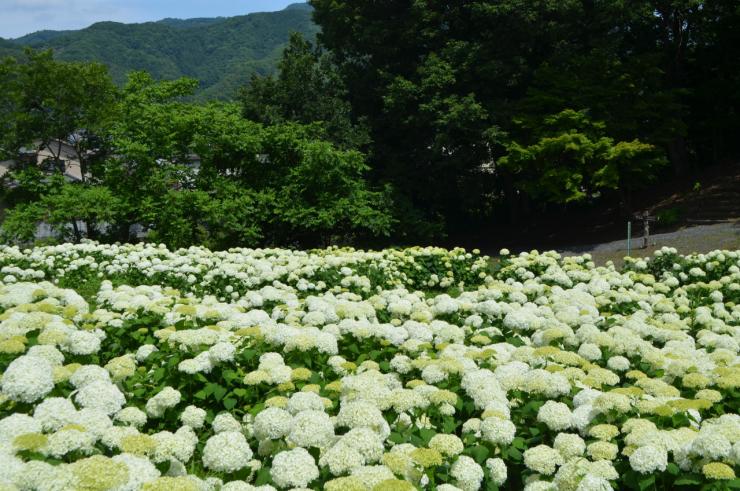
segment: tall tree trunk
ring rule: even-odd
[[[508,210],[510,223],[513,224],[517,223],[519,219],[519,205],[517,191],[514,186],[512,177],[507,171],[502,173],[505,201],[506,201]]]
[[[87,238],[93,240],[97,240],[98,236],[95,222],[93,221],[88,221],[90,220],[86,221],[85,222],[87,234]]]
[[[666,56],[666,74],[668,86],[679,89],[686,87],[686,50],[691,29],[688,19],[690,7],[683,7],[668,2],[656,8],[660,17]],[[689,169],[689,161],[686,140],[683,135],[676,134],[668,144],[668,153],[674,172],[677,177],[685,176]]]
[[[75,238],[75,242],[78,243],[81,241],[81,233],[78,226],[76,218],[72,220],[72,225]]]
[[[620,186],[618,190],[620,204],[618,210],[618,218],[620,221],[626,217],[627,218],[631,217],[633,211],[632,208],[632,195],[631,188],[624,186]]]
[[[689,161],[685,138],[682,136],[675,136],[668,145],[668,154],[673,167],[674,173],[678,178],[687,175],[689,168]]]

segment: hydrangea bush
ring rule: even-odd
[[[495,264],[477,251],[418,248],[372,252],[335,248],[304,252],[275,249],[211,251],[200,248],[172,251],[157,245],[105,245],[89,243],[23,249],[0,247],[0,490],[269,490],[274,489],[379,490],[489,490],[736,489],[740,453],[740,251],[683,256],[666,247],[649,259],[627,260],[623,268],[595,266],[588,255],[564,258],[553,252],[503,255]]]

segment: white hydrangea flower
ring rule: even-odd
[[[480,487],[484,476],[484,472],[481,466],[475,462],[472,458],[461,454],[452,465],[450,470],[450,474],[456,481],[458,486],[465,491],[477,491]]]
[[[39,400],[46,396],[54,387],[52,365],[44,358],[24,355],[17,358],[10,363],[2,376],[0,387],[2,393],[12,400],[27,403],[31,403]]]
[[[45,449],[46,454],[56,458],[62,457],[72,452],[80,452],[88,454],[92,452],[96,439],[94,435],[87,431],[81,431],[77,429],[63,429],[49,435]]]
[[[553,446],[563,457],[567,461],[575,457],[580,457],[584,452],[586,448],[586,443],[581,437],[575,434],[565,433],[560,433],[555,437]]]
[[[212,362],[215,364],[233,361],[236,351],[236,347],[232,344],[228,342],[219,342],[209,348],[208,353]]]
[[[257,414],[254,420],[254,433],[257,438],[261,440],[268,439],[279,439],[284,437],[291,431],[293,418],[289,412],[283,409],[275,407],[268,407]]]
[[[622,356],[613,356],[608,359],[607,364],[608,368],[614,371],[621,372],[629,370],[631,368],[630,361],[626,358]]]
[[[186,463],[191,459],[196,445],[198,441],[197,437],[189,427],[185,426],[173,433],[166,431],[161,431],[152,435],[156,443],[156,446],[150,460],[156,463],[169,462],[174,463],[173,458],[182,463]]]
[[[505,463],[502,459],[498,458],[490,458],[485,461],[486,466],[489,470],[492,480],[495,485],[500,486],[507,481],[507,468]]]
[[[364,486],[371,489],[378,485],[385,480],[394,479],[394,475],[389,468],[383,465],[366,465],[353,470],[351,476],[356,478],[361,481]]]
[[[40,422],[44,431],[51,432],[55,431],[68,424],[74,420],[77,413],[75,406],[67,399],[59,397],[48,398],[39,403],[34,410],[33,417]]]
[[[582,479],[578,485],[575,491],[612,491],[613,488],[608,480],[602,477],[590,474],[586,474]]]
[[[433,436],[428,443],[429,448],[434,449],[447,456],[454,456],[462,453],[464,449],[464,445],[461,439],[456,435],[439,433]]]
[[[205,410],[192,405],[185,408],[181,414],[180,417],[181,422],[186,425],[189,426],[195,430],[202,428],[205,422],[205,419],[207,414]]]
[[[499,446],[508,446],[513,440],[516,433],[516,426],[509,420],[496,417],[490,417],[492,418],[487,418],[480,423],[480,431],[483,439]]]
[[[143,427],[146,423],[148,418],[145,412],[136,407],[130,406],[122,409],[117,413],[115,414],[114,419],[119,422],[137,428]]]
[[[566,404],[550,400],[548,400],[539,410],[537,416],[537,420],[545,424],[553,431],[560,431],[565,430],[571,427],[572,419],[572,413]]]
[[[368,428],[355,428],[340,437],[340,442],[349,447],[357,451],[362,457],[365,464],[375,463],[381,459],[384,450],[383,439],[379,434]]]
[[[554,474],[558,466],[564,464],[564,459],[558,451],[546,445],[542,444],[528,449],[524,452],[524,464],[530,469],[540,474],[548,476]]]
[[[164,388],[153,397],[148,400],[146,404],[146,411],[149,416],[153,418],[158,418],[162,416],[167,409],[175,407],[181,401],[181,393],[177,390],[169,386]]]
[[[128,468],[128,481],[124,484],[114,489],[114,491],[136,491],[142,488],[144,484],[152,482],[161,476],[159,471],[147,458],[125,453],[112,457],[112,461],[122,463]]]
[[[287,409],[291,414],[297,414],[303,411],[309,410],[324,411],[324,403],[322,399],[318,394],[311,392],[295,392],[290,398],[288,402]]]
[[[691,442],[690,449],[693,454],[716,461],[721,460],[729,456],[732,450],[732,445],[728,439],[718,431],[710,431],[712,432],[701,433]],[[736,434],[740,435],[740,430],[736,430]]]
[[[365,464],[365,460],[358,450],[354,448],[347,443],[339,441],[328,450],[321,455],[319,462],[321,467],[328,467],[333,476],[340,476],[360,467]]]
[[[0,444],[7,442],[10,443],[18,436],[30,433],[42,433],[42,423],[38,420],[22,413],[15,413],[0,420]],[[0,446],[0,449],[4,448]]]
[[[390,430],[389,426],[378,407],[369,402],[363,401],[355,401],[353,402],[343,402],[336,417],[336,426],[352,428],[361,427],[368,427],[379,433],[385,437],[390,434]]]
[[[223,432],[215,435],[208,439],[203,450],[203,465],[207,468],[219,472],[232,473],[246,467],[253,454],[243,434],[236,432]]]
[[[75,396],[75,401],[84,408],[98,409],[109,415],[115,414],[123,407],[126,402],[125,396],[115,384],[101,380],[97,380],[88,383],[78,390]]]
[[[97,352],[100,350],[101,340],[95,333],[91,332],[76,330],[70,332],[66,341],[62,347],[68,352],[77,355],[89,355]]]
[[[297,446],[304,447],[312,447],[325,448],[334,440],[334,426],[329,416],[322,411],[306,410],[294,416],[290,432],[287,437],[288,441]]]
[[[664,448],[652,445],[646,445],[636,449],[629,457],[630,466],[634,470],[642,474],[646,474],[653,473],[658,471],[662,472],[666,470],[668,455]]]
[[[34,345],[29,348],[26,354],[28,356],[37,356],[45,359],[54,367],[61,366],[64,362],[65,357],[60,351],[53,346],[47,345]]]
[[[150,355],[159,350],[156,346],[151,344],[147,344],[139,347],[136,352],[135,357],[138,362],[144,362]]]
[[[240,422],[229,413],[219,413],[214,419],[212,423],[212,427],[215,433],[230,432],[238,432],[242,431],[242,426]]]
[[[111,420],[106,411],[96,408],[83,408],[77,412],[73,419],[72,423],[82,426],[88,431],[99,438],[105,433],[105,431],[113,425]]]
[[[313,458],[305,448],[297,447],[292,450],[280,452],[274,457],[270,471],[273,482],[280,488],[299,487],[305,488],[310,483],[319,477],[319,470]]]
[[[69,380],[75,387],[79,389],[92,382],[98,381],[109,382],[111,381],[109,371],[102,367],[97,365],[83,365],[73,373]]]

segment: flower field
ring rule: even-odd
[[[199,247],[174,251],[155,245],[104,245],[91,242],[25,250],[0,245],[0,490],[269,490],[273,489],[380,490],[485,490],[740,489],[736,474],[740,460],[740,251],[718,251],[684,257],[665,247],[648,260],[628,260],[623,268],[597,267],[588,256],[564,258],[555,253],[502,254],[499,261],[460,249],[418,248],[372,252],[335,248],[305,252],[276,249],[235,249],[216,253]]]

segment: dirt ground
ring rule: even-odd
[[[709,225],[696,226],[683,228],[673,232],[651,235],[649,245],[645,250],[641,248],[643,240],[639,229],[632,232],[637,232],[638,237],[633,237],[631,255],[633,257],[642,257],[650,255],[656,250],[664,246],[676,248],[681,254],[704,253],[717,249],[735,250],[740,249],[740,219],[729,222]],[[591,245],[566,247],[557,249],[562,255],[569,256],[590,253],[597,264],[602,265],[608,260],[612,260],[615,264],[620,265],[627,254],[626,230],[624,240]]]

